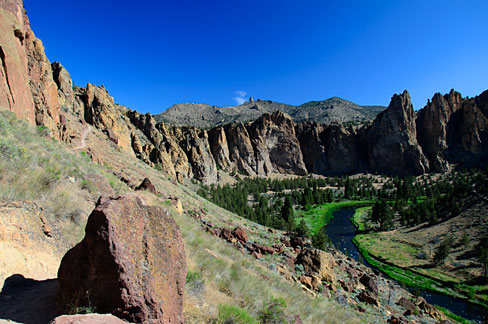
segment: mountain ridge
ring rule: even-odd
[[[209,104],[197,103],[183,103],[173,105],[160,114],[153,115],[157,122],[164,122],[171,125],[178,126],[194,126],[200,128],[211,128],[237,122],[244,122],[253,121],[259,118],[263,113],[271,113],[277,110],[284,112],[291,116],[294,122],[314,121],[327,124],[334,123],[345,123],[349,122],[358,123],[362,123],[372,119],[380,112],[387,108],[383,106],[361,106],[347,100],[337,97],[331,97],[331,98],[319,101],[310,101],[297,106],[276,102],[270,100],[252,99],[240,105],[234,106],[213,106]]]

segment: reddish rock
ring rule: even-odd
[[[285,247],[284,244],[273,244],[272,247],[275,251],[276,254],[280,254],[284,252],[285,251]]]
[[[410,314],[415,313],[415,312],[417,309],[416,305],[411,301],[408,299],[404,297],[403,297],[396,303],[399,305],[405,308]]]
[[[240,242],[243,244],[247,243],[248,241],[248,236],[244,228],[240,226],[237,226],[232,232],[233,236]]]
[[[256,250],[257,250],[262,254],[266,255],[267,254],[275,254],[276,252],[276,251],[273,247],[259,244],[254,244]]]
[[[58,275],[60,301],[65,305],[90,305],[100,312],[113,314],[126,320],[141,323],[183,323],[182,309],[186,272],[186,261],[184,248],[179,228],[167,211],[159,207],[147,206],[136,195],[129,194],[115,198],[100,198],[96,207],[90,215],[86,226],[84,239],[67,253],[62,260]]]
[[[290,243],[291,247],[296,248],[303,248],[305,244],[305,240],[302,237],[296,236],[290,238]]]
[[[222,228],[221,230],[220,237],[230,242],[232,241],[234,237],[233,238],[232,231],[230,229],[226,228]]]
[[[370,293],[372,292],[365,291],[361,291],[357,296],[357,298],[361,301],[374,306],[379,307],[380,305],[380,304],[377,298]]]
[[[364,275],[360,278],[360,282],[375,295],[377,296],[378,294],[378,287],[375,281],[371,276],[367,274],[362,274]]]
[[[56,318],[49,323],[51,324],[128,324],[128,322],[122,320],[112,315],[108,314],[86,314],[82,315],[63,315]]]
[[[253,251],[252,253],[252,257],[253,256],[257,259],[258,259],[262,258],[262,254],[261,253],[257,251]]]
[[[117,136],[115,134],[112,129],[105,129],[104,132],[113,143],[118,144],[119,140]]]
[[[155,187],[151,181],[147,178],[145,178],[142,182],[135,190],[139,191],[142,190],[146,190],[154,194],[156,194],[158,193]]]
[[[295,315],[295,317],[293,323],[294,324],[303,324],[303,323],[299,315]]]
[[[290,239],[288,237],[284,236],[280,238],[281,243],[282,243],[287,247],[291,247]]]
[[[396,316],[391,316],[387,323],[394,324],[405,324],[409,322],[405,320],[406,319],[395,317]]]

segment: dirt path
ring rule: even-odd
[[[89,124],[88,127],[82,132],[81,139],[81,145],[72,149],[73,150],[77,150],[82,149],[86,147],[86,139],[88,135],[92,128]]]

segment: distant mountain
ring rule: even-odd
[[[378,113],[387,108],[383,106],[360,106],[352,102],[337,97],[333,97],[323,101],[313,101],[297,106],[289,105],[266,100],[251,101],[237,106],[222,107],[212,106],[207,104],[189,103],[177,104],[172,106],[162,113],[153,116],[157,122],[161,121],[176,126],[193,126],[201,128],[210,128],[236,122],[243,122],[256,120],[265,113],[271,113],[275,111],[281,111],[290,115],[295,122],[314,121],[321,123],[328,124],[335,122],[340,123],[352,122],[359,123],[374,119]]]

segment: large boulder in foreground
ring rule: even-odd
[[[62,260],[58,273],[60,299],[66,305],[91,305],[98,313],[110,313],[120,318],[137,323],[183,323],[182,308],[185,279],[187,269],[184,248],[179,228],[166,210],[159,207],[144,205],[143,200],[132,193],[115,198],[101,198],[89,217],[85,231],[85,238],[67,253]]]
[[[51,324],[130,324],[112,315],[108,314],[85,314],[83,315],[63,315],[56,318],[49,323]]]

